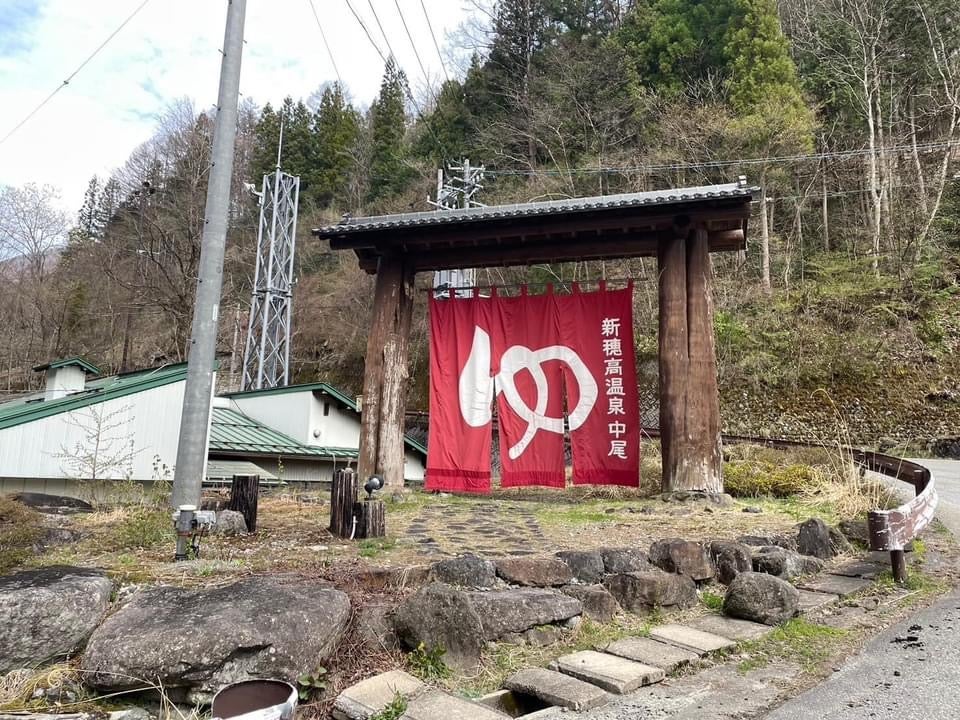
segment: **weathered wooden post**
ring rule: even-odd
[[[385,506],[383,501],[368,498],[355,504],[355,513],[358,518],[358,527],[357,538],[371,538],[382,537],[386,536]]]
[[[658,250],[659,282],[659,337],[660,425],[663,469],[662,488],[663,492],[696,491],[714,494],[723,492],[719,407],[712,302],[712,274],[709,256],[709,238],[705,228],[691,228],[687,218],[677,218],[675,226],[676,237],[661,241]]]
[[[413,299],[413,275],[401,255],[383,255],[378,262],[374,298],[374,310],[368,340],[364,376],[358,473],[363,481],[375,474],[381,474],[388,485],[402,487],[404,482],[404,395],[406,390],[408,345]]]
[[[255,475],[234,475],[232,479],[230,500],[227,509],[239,512],[244,516],[248,532],[256,531],[258,504],[258,497],[260,477]]]
[[[331,490],[330,521],[329,531],[336,537],[349,538],[357,532],[354,525],[355,509],[360,484],[358,474],[351,469],[335,471],[332,481]]]

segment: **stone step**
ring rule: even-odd
[[[406,711],[401,717],[405,720],[503,720],[509,716],[477,703],[461,698],[453,696],[438,690],[432,690],[419,695],[408,703]]]
[[[701,656],[717,651],[735,647],[736,643],[724,637],[712,633],[681,625],[672,624],[653,627],[650,633],[651,637],[662,642],[669,643],[681,648],[689,650]]]
[[[594,651],[586,650],[563,656],[554,661],[559,671],[617,694],[628,693],[640,687],[659,682],[665,677],[663,669],[646,665],[613,655]]]
[[[871,580],[835,575],[821,575],[808,580],[800,584],[800,588],[817,592],[836,595],[843,599],[859,593],[869,588],[874,584]]]
[[[626,658],[642,664],[661,668],[666,674],[699,658],[698,654],[681,648],[646,637],[629,637],[618,640],[598,649],[604,652]]]
[[[839,595],[828,593],[817,592],[799,588],[799,609],[801,613],[808,613],[821,608],[838,604],[840,600]]]
[[[842,564],[828,571],[831,575],[850,577],[857,577],[872,580],[876,579],[887,568],[881,565],[875,563],[862,561],[851,561]]]
[[[688,624],[693,628],[739,642],[758,640],[770,633],[774,628],[770,626],[742,619],[732,618],[721,615],[711,614],[693,620]]]
[[[564,707],[576,711],[585,711],[601,706],[609,701],[609,695],[601,688],[570,675],[541,668],[528,668],[513,674],[504,682],[504,687],[516,693],[532,696],[549,705]]]
[[[393,670],[364,680],[342,691],[335,701],[332,713],[335,720],[364,720],[382,711],[395,697],[397,693],[409,698],[424,690],[426,686],[418,679],[400,670]]]

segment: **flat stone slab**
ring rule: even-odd
[[[409,698],[422,690],[426,687],[420,680],[398,669],[371,677],[344,690],[336,699],[332,713],[335,720],[365,720],[383,710],[394,698],[397,693]]]
[[[854,561],[850,561],[828,571],[832,575],[851,577],[856,577],[873,580],[887,568],[872,562]]]
[[[399,720],[502,720],[508,716],[477,703],[450,695],[441,691],[435,690],[418,696],[408,703],[407,709]]]
[[[833,575],[822,575],[806,581],[801,584],[801,588],[818,592],[837,595],[844,599],[870,588],[874,584],[871,580]]]
[[[774,628],[770,626],[747,620],[712,614],[699,618],[690,622],[691,627],[739,642],[757,640],[769,634]]]
[[[681,648],[689,650],[702,656],[712,652],[735,647],[737,643],[723,636],[686,626],[674,624],[668,624],[652,628],[650,633],[651,637],[662,642],[669,643]]]
[[[801,613],[807,613],[822,608],[838,604],[840,599],[838,595],[830,593],[825,593],[802,589],[798,589],[799,593],[799,609]]]
[[[594,651],[586,650],[563,656],[556,660],[557,669],[561,672],[617,694],[624,694],[641,687],[662,681],[665,675],[663,669],[646,665],[613,655]]]
[[[649,638],[643,637],[628,637],[613,642],[600,649],[605,652],[647,665],[662,668],[666,674],[699,658],[697,653]]]
[[[572,676],[541,668],[528,668],[513,674],[504,683],[504,687],[515,692],[532,696],[550,705],[563,707],[576,711],[590,710],[608,702],[609,695],[601,688]]]

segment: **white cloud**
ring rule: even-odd
[[[200,109],[215,104],[226,10],[225,0],[153,0],[63,89],[0,148],[0,184],[45,183],[60,187],[66,208],[72,213],[78,208],[88,179],[94,174],[106,176],[123,163],[133,148],[151,136],[157,116],[170,101],[187,95]],[[134,0],[3,0],[17,5],[6,24],[0,22],[0,138],[66,78],[140,3]],[[307,0],[248,0],[241,92],[259,103],[277,103],[287,95],[304,99],[321,84],[337,79]],[[379,89],[383,63],[347,7],[346,0],[313,0],[345,85],[356,102],[367,105]],[[424,81],[393,0],[372,0],[390,45],[415,88]],[[398,0],[428,73],[435,80],[441,76],[440,62],[429,34],[420,0]],[[424,0],[440,42],[466,18],[465,0]],[[350,0],[385,54],[388,49],[366,0]]]

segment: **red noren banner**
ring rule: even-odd
[[[563,436],[566,429],[571,433],[574,483],[639,485],[640,429],[632,328],[632,288],[608,292],[602,284],[598,292],[556,296],[550,288],[545,295],[510,297],[430,298],[431,351],[430,428],[426,489],[458,492],[489,492],[492,401],[497,396],[503,486],[528,485],[564,486]]]

